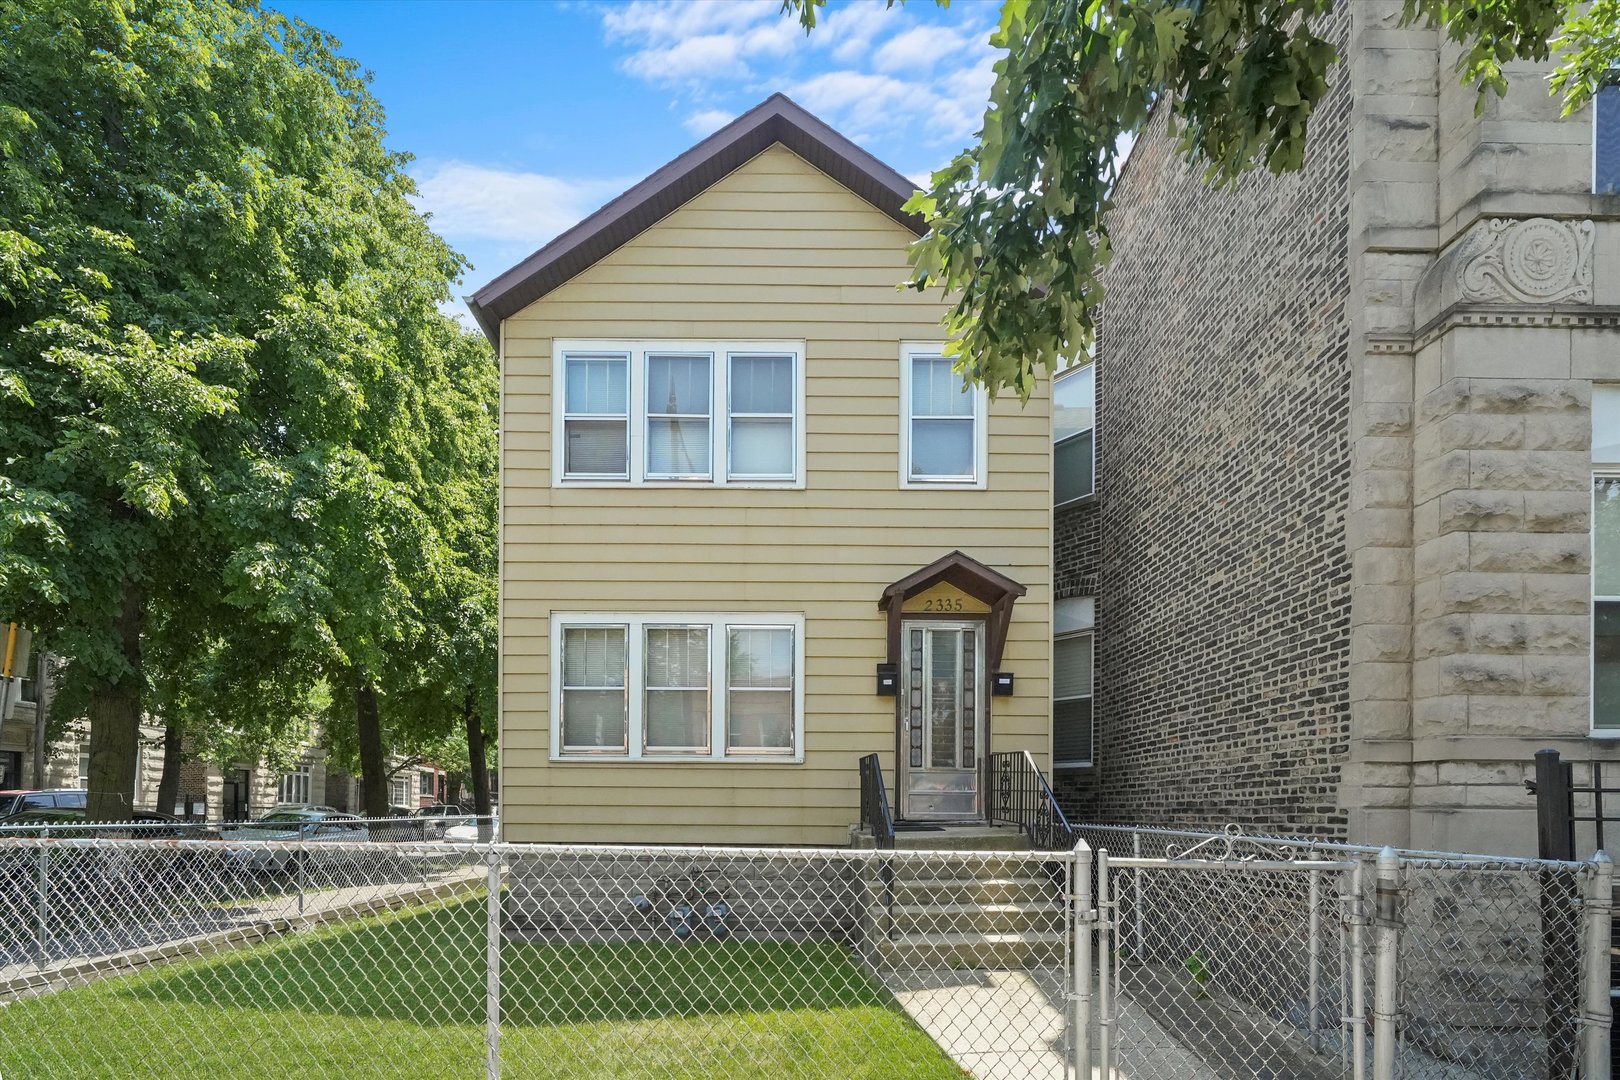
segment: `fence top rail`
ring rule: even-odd
[[[1077,833],[1111,833],[1188,840],[1201,847],[1218,843],[1243,844],[1310,855],[1327,856],[1339,855],[1364,862],[1375,859],[1384,848],[1377,845],[1356,844],[1317,838],[1256,835],[1242,832],[1236,825],[1228,825],[1224,830],[1212,832],[1110,823],[1082,823],[1074,826]],[[1589,866],[1591,860],[1561,861],[1498,855],[1405,848],[1392,848],[1397,857],[1407,862],[1420,862],[1427,866],[1480,869],[1495,868],[1504,870],[1567,869]],[[1093,847],[1103,851],[1107,845],[1093,842]]]
[[[1305,872],[1312,871],[1335,872],[1352,870],[1357,864],[1356,860],[1266,859],[1255,858],[1207,859],[1173,859],[1109,855],[1106,862],[1110,868],[1185,871],[1274,871]],[[1097,849],[1106,853],[1107,848]]]

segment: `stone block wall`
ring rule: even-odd
[[[1335,794],[1347,742],[1350,571],[1344,537],[1350,455],[1347,437],[1350,372],[1347,356],[1347,148],[1350,94],[1341,84],[1329,93],[1313,122],[1307,169],[1289,176],[1251,175],[1230,190],[1214,192],[1173,151],[1162,110],[1143,134],[1119,183],[1110,223],[1116,255],[1105,279],[1111,316],[1103,320],[1099,351],[1097,642],[1098,811],[1112,821],[1217,826],[1232,820],[1253,829],[1336,836],[1346,828]],[[1085,563],[1058,550],[1059,575]],[[1332,27],[1341,44],[1349,30],[1343,10]]]

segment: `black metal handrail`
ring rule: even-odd
[[[895,832],[892,815],[884,783],[881,762],[878,754],[874,753],[862,757],[859,762],[861,786],[860,807],[860,819],[862,827],[870,830],[877,848],[893,848],[895,844]]]
[[[987,801],[989,819],[993,822],[1016,825],[1026,832],[1035,850],[1057,851],[1073,849],[1077,838],[1045,777],[1028,751],[991,753],[991,783]]]

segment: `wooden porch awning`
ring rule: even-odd
[[[1025,586],[960,551],[956,550],[889,585],[882,594],[877,606],[888,615],[887,662],[898,664],[900,659],[902,611],[906,599],[942,583],[951,585],[988,606],[990,610],[987,622],[987,660],[991,673],[1000,669],[1013,602],[1027,592]]]

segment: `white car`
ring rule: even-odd
[[[461,843],[478,843],[480,825],[479,818],[472,816],[468,816],[450,825],[444,832],[443,839],[448,842]],[[497,815],[490,817],[488,825],[492,837],[498,833],[499,820]]]
[[[221,838],[228,843],[252,841],[296,841],[302,843],[349,843],[366,842],[369,838],[367,826],[361,819],[329,809],[300,806],[277,808],[257,821],[223,829]],[[298,858],[297,849],[289,845],[255,843],[231,850],[232,861],[241,868],[265,872],[285,871],[293,868]]]

